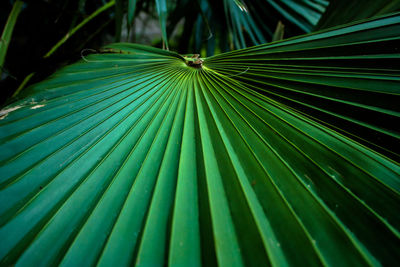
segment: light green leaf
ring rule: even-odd
[[[233,1],[239,8],[242,12],[248,12],[246,5],[239,0],[233,0]]]

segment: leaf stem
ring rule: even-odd
[[[24,3],[23,1],[19,0],[17,0],[14,4],[10,14],[8,18],[2,34],[1,36],[0,43],[0,74],[1,76],[2,69],[5,59],[8,47],[16,21]]]
[[[35,74],[35,72],[30,73],[28,76],[25,77],[23,81],[17,89],[13,94],[12,97],[14,97],[18,95],[19,93],[25,86]]]
[[[82,27],[89,22],[95,17],[101,13],[114,5],[115,5],[115,0],[111,0],[111,1],[107,3],[95,11],[89,16],[71,30],[58,42],[43,56],[43,58],[47,58],[50,56],[63,44],[77,31]],[[12,97],[14,97],[19,94],[19,93],[25,86],[35,74],[35,72],[31,73],[25,77],[23,81],[14,93]]]
[[[101,13],[114,5],[115,5],[115,0],[111,0],[111,1],[107,3],[98,9],[80,23],[76,26],[63,37],[58,43],[53,46],[50,50],[44,57],[45,58],[49,57],[50,56],[63,44],[77,31],[82,27],[89,22],[95,17]]]

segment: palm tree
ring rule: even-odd
[[[132,43],[114,43],[60,70],[47,79],[22,91],[17,100],[2,109],[0,124],[0,260],[2,265],[100,265],[105,266],[144,265],[210,266],[321,265],[345,266],[366,265],[394,265],[399,261],[400,199],[399,130],[399,77],[400,12],[328,28],[299,36],[203,58]],[[334,19],[321,18],[329,25],[334,24]],[[272,2],[297,3],[304,1],[267,1]],[[326,16],[335,16],[328,6]]]

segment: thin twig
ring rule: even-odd
[[[51,55],[63,44],[77,31],[86,24],[90,21],[95,17],[104,11],[111,7],[115,4],[115,0],[111,0],[111,1],[104,5],[100,8],[98,9],[76,26],[63,37],[57,44],[53,46],[50,50],[44,57],[45,58],[49,57]]]
[[[247,72],[250,68],[251,67],[247,67],[247,69],[237,74],[232,75],[228,76],[225,77],[233,77],[241,75]]]

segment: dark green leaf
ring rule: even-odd
[[[8,18],[2,33],[0,41],[0,75],[1,75],[9,44],[10,43],[13,30],[19,14],[22,8],[23,4],[23,2],[19,0],[16,0],[14,4],[10,14]]]
[[[157,13],[158,13],[161,29],[163,42],[163,46],[168,50],[168,42],[166,29],[167,25],[167,15],[168,15],[167,11],[167,7],[166,0],[156,0]]]
[[[310,32],[318,22],[321,16],[324,12],[329,2],[324,0],[318,1],[309,0],[311,1],[292,0],[266,0],[266,2],[279,12],[284,18],[292,23],[297,26],[305,32]]]
[[[115,0],[115,22],[116,27],[115,40],[116,42],[120,42],[121,38],[122,27],[123,13],[123,0]]]
[[[400,146],[398,141],[400,137],[400,132],[398,127],[400,110],[399,104],[399,69],[395,67],[399,57],[397,50],[399,39],[398,30],[400,21],[398,14],[377,20],[360,23],[329,31],[312,34],[269,45],[262,45],[221,55],[208,59],[208,65],[219,72],[228,75],[239,75],[234,78],[245,82],[269,96],[321,120],[326,124],[334,127],[344,134],[348,134],[364,144],[370,146],[395,159],[400,161]]]
[[[393,15],[381,19],[274,43],[231,52],[204,59],[201,67],[189,67],[182,56],[172,52],[138,45],[120,43],[107,47],[109,53],[92,55],[55,73],[52,77],[31,87],[25,97],[4,108],[0,114],[0,263],[4,265],[49,266],[99,265],[103,266],[160,265],[200,266],[204,263],[225,266],[338,266],[395,265],[399,262],[400,198],[400,165],[283,104],[282,98],[301,104],[308,94],[317,97],[315,102],[305,104],[312,108],[328,98],[335,105],[344,104],[355,111],[399,118],[398,106],[392,105],[399,93],[399,67],[392,62],[399,59],[396,49],[400,37],[395,30],[400,26],[400,15]],[[384,137],[396,127],[385,129],[365,118]],[[357,125],[350,112],[341,117]],[[350,94],[336,94],[348,91],[363,93],[352,99]],[[289,90],[299,92],[299,99],[286,94]],[[277,102],[271,98],[275,95],[283,96]],[[373,96],[379,97],[379,102],[372,101]]]
[[[136,6],[136,0],[129,0],[128,9],[128,22],[129,28],[132,24],[134,19],[134,17]]]
[[[340,25],[354,21],[364,19],[370,18],[378,15],[382,15],[396,11],[400,11],[400,0],[354,0],[350,1],[344,0],[334,0],[336,1],[331,1],[326,11],[321,18],[316,27],[316,30],[325,29],[331,27]]]

